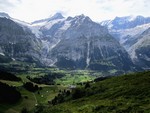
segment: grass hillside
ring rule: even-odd
[[[116,77],[112,77],[105,80],[94,83],[90,83],[90,85],[89,86],[85,88],[84,86],[78,88],[72,91],[71,94],[67,95],[64,93],[62,93],[57,96],[56,105],[52,105],[49,107],[44,108],[42,113],[150,113],[150,71],[146,71],[148,72],[143,72],[132,74],[125,75]],[[62,101],[57,101],[60,96]]]

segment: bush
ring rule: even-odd
[[[17,81],[21,81],[21,78],[17,77],[13,74],[3,71],[0,70],[0,79],[4,80]]]
[[[34,84],[30,82],[27,82],[22,86],[29,91],[34,92],[38,90],[38,88],[39,90],[38,85],[34,85]]]
[[[39,84],[53,85],[55,84],[55,82],[54,80],[57,78],[61,78],[65,76],[64,74],[60,73],[54,73],[50,72],[49,74],[44,76],[32,78],[29,76],[27,76],[28,79],[33,82]],[[60,85],[59,83],[58,85]]]
[[[88,81],[85,85],[85,89],[90,87],[90,83]]]
[[[77,99],[85,96],[86,94],[85,90],[83,89],[82,89],[77,88],[73,90],[72,95],[72,99]]]
[[[17,91],[15,87],[12,87],[6,84],[0,82],[0,103],[9,103],[7,104],[11,103],[9,104],[14,103],[16,103],[18,101],[20,101],[18,100],[22,97],[21,96],[20,92]]]
[[[21,113],[28,113],[27,108],[23,108],[21,111]]]

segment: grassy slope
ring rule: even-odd
[[[34,109],[36,104],[39,104],[48,105],[48,101],[55,97],[58,93],[58,90],[60,90],[54,87],[56,86],[44,86],[43,85],[42,90],[39,90],[40,94],[38,94],[38,92],[33,93],[28,91],[21,87],[18,87],[18,89],[21,93],[22,95],[22,99],[17,103],[13,105],[0,105],[0,113],[2,112],[7,113],[21,113],[19,112],[23,109],[21,108],[26,108],[30,111]],[[6,81],[4,82],[9,84],[9,80],[7,83]],[[28,98],[25,98],[26,97]]]
[[[70,76],[70,71],[66,70],[57,70],[54,68],[33,68],[31,71],[27,72],[20,73],[16,73],[17,76],[21,78],[23,82],[16,82],[14,81],[0,80],[2,82],[10,85],[11,86],[16,86],[21,93],[23,98],[16,104],[14,105],[0,105],[0,113],[2,112],[9,113],[19,113],[24,107],[28,109],[29,110],[31,110],[36,107],[35,106],[36,103],[46,105],[48,105],[48,101],[52,99],[57,95],[59,90],[63,90],[68,84],[72,84],[77,82],[91,80],[92,77],[92,79],[95,77],[89,76],[89,71],[83,71],[81,70],[73,73],[73,76]],[[26,76],[35,77],[39,76],[43,76],[48,73],[51,71],[53,72],[64,73],[68,75],[63,78],[59,80],[60,79],[55,80],[59,82],[56,82],[62,84],[66,85],[65,87],[60,85],[61,86],[55,86],[57,85],[52,86],[46,85],[41,84],[41,85],[38,84],[39,87],[42,87],[42,90],[38,91],[41,93],[39,95],[36,91],[36,93],[33,93],[28,91],[23,88],[22,87],[24,81],[25,82],[29,82],[29,81],[26,77]],[[27,99],[26,99],[23,97],[27,96],[29,98]],[[84,75],[84,76],[82,75],[83,73]],[[36,101],[37,98],[37,103]]]
[[[18,90],[18,92],[19,90],[22,96],[22,98],[18,103],[11,105],[0,105],[0,113],[21,113],[19,112],[23,109],[21,108],[26,108],[30,111],[34,109],[36,104],[41,104],[48,105],[48,101],[55,97],[58,93],[59,90],[64,88],[60,86],[59,87],[54,85],[55,86],[45,85],[42,84],[37,86],[42,87],[42,90],[39,90],[39,95],[38,92],[33,93],[28,91],[22,87],[23,83],[21,82],[10,81],[4,80],[0,80],[2,82],[7,84],[11,86],[16,86]],[[22,75],[19,77],[21,77],[24,82],[30,81],[26,78],[26,75]],[[25,98],[26,97],[28,98]]]
[[[113,77],[108,79],[91,85],[91,87],[87,89],[85,89],[86,93],[94,93],[90,96],[86,96],[82,98],[74,100],[72,100],[44,109],[43,113],[150,113],[150,72],[142,72],[144,73],[139,73],[126,75],[117,77]]]

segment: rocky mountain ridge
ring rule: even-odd
[[[150,53],[148,52],[150,43],[149,42],[150,37],[149,36],[150,33],[148,32],[150,27],[150,17],[137,16],[131,17],[132,16],[128,16],[126,17],[118,17],[113,20],[105,21],[101,22],[100,24],[108,28],[111,35],[113,35],[127,51],[135,64],[148,69],[149,67],[149,60],[148,60],[150,57],[148,54]],[[141,58],[142,56],[142,60],[140,60]],[[140,49],[140,53],[139,51]],[[145,52],[142,52],[143,51]]]
[[[30,47],[33,51],[27,50],[29,55],[36,59],[42,64],[48,66],[54,66],[54,65],[59,67],[73,69],[89,69],[105,71],[115,70],[120,71],[126,71],[135,70],[136,67],[132,62],[127,52],[126,51],[119,43],[115,38],[111,36],[106,28],[95,22],[94,22],[88,17],[84,15],[80,15],[73,17],[64,18],[61,14],[57,13],[57,14],[49,18],[41,20],[36,21],[32,23],[31,24],[22,22],[12,18],[8,18],[12,21],[25,30],[26,29],[30,31],[30,35],[32,35],[33,39],[36,39],[36,41],[30,41],[30,39],[27,40],[31,43],[32,42],[34,43],[30,45],[35,45]],[[1,55],[2,54],[4,54],[5,50],[2,49]],[[39,53],[35,55],[32,54],[35,53]],[[28,49],[29,46],[25,45]],[[6,19],[6,18],[3,17],[3,19]],[[24,45],[23,41],[22,45]]]

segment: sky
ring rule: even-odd
[[[142,15],[146,17],[150,16],[150,8],[149,3],[150,5],[150,0],[0,0],[0,12],[4,12],[8,13],[11,17],[27,22],[32,22],[36,20],[47,18],[54,14],[58,12],[61,13],[64,17],[70,16],[74,17],[74,16],[83,14],[90,17],[93,21],[95,21],[99,22],[103,20],[112,19],[116,17],[117,16],[119,17],[131,15]]]

